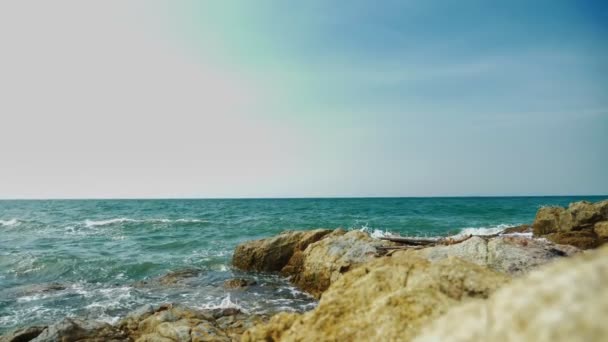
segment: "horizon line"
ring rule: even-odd
[[[556,194],[548,195],[543,195],[449,195],[427,196],[314,196],[292,197],[199,197],[114,197],[78,197],[30,198],[0,198],[0,201],[73,201],[80,200],[84,201],[105,200],[198,200],[284,200],[307,199],[395,199],[452,198],[526,198],[543,197],[547,198],[552,197],[608,197],[608,194]]]

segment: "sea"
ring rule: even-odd
[[[114,323],[127,313],[143,305],[175,302],[198,308],[235,307],[249,313],[270,314],[281,311],[306,311],[315,307],[315,300],[291,285],[288,280],[277,274],[258,274],[239,271],[231,267],[231,259],[234,248],[240,242],[272,236],[286,230],[303,230],[319,228],[338,228],[367,231],[374,237],[389,233],[410,236],[446,236],[464,233],[491,234],[508,227],[532,222],[536,212],[542,206],[556,205],[563,206],[578,200],[599,201],[608,196],[557,197],[460,197],[436,198],[243,199],[96,200],[0,200],[0,335],[17,327],[48,324],[66,317],[81,317]],[[153,281],[168,273],[182,270],[195,270],[197,275],[174,284],[161,285]],[[245,278],[256,283],[244,289],[225,289],[222,283],[231,278]]]

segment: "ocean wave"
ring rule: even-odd
[[[242,306],[237,303],[239,302],[233,302],[229,293],[227,296],[223,298],[219,304],[212,303],[208,303],[201,306],[199,306],[199,308],[204,309],[227,309],[232,308],[237,309],[244,313],[248,313],[248,311]]]
[[[114,219],[100,220],[85,220],[85,226],[91,228],[91,227],[111,225],[117,224],[128,223],[204,223],[209,221],[197,219],[183,219],[185,218],[177,219],[168,219],[164,218],[150,219],[142,219],[120,218],[112,218]]]
[[[395,235],[387,230],[383,231],[380,229],[370,228],[367,224],[358,229],[358,230],[362,232],[367,233],[371,237],[377,239],[384,237]]]
[[[0,220],[0,226],[13,226],[18,224],[20,222],[15,218],[8,220]]]
[[[469,227],[463,228],[456,234],[453,236],[464,236],[468,235],[485,236],[498,234],[502,233],[506,229],[511,227],[518,226],[513,224],[499,224],[495,226],[485,227]]]

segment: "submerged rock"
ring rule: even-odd
[[[257,282],[253,280],[250,280],[242,278],[232,278],[234,279],[229,279],[225,281],[224,280],[223,287],[226,289],[234,289],[243,288],[257,284]]]
[[[608,247],[604,247],[597,251],[582,254],[572,258],[565,259],[532,272],[527,276],[517,280],[499,290],[486,301],[475,301],[451,309],[443,316],[423,329],[416,342],[444,341],[491,341],[582,342],[605,341],[608,334],[608,326],[604,320],[608,315],[608,292],[605,287],[608,282]]]
[[[558,258],[575,254],[579,252],[576,247],[565,245],[558,245],[545,240],[534,239],[518,236],[504,236],[487,239],[475,236],[463,242],[451,245],[437,246],[407,252],[432,261],[442,260],[448,257],[458,257],[481,266],[485,266],[497,271],[515,275],[524,273],[540,265],[553,261]]]
[[[538,237],[544,237],[556,243],[563,244],[569,244],[584,249],[595,248],[608,241],[608,237],[605,234],[600,236],[594,226],[599,223],[608,221],[608,200],[595,203],[584,201],[571,203],[567,208],[557,207],[545,207],[538,209],[533,226],[534,235]]]
[[[182,284],[189,279],[197,277],[203,272],[201,269],[193,268],[180,269],[182,270],[171,271],[161,276],[152,279],[139,281],[134,283],[133,286],[137,288],[147,287],[154,286],[170,286]]]
[[[258,325],[244,333],[242,341],[319,341],[323,340],[344,341],[375,341],[408,340],[415,336],[423,324],[435,318],[457,303],[474,298],[484,298],[508,281],[509,277],[456,258],[450,258],[434,263],[398,251],[393,256],[376,259],[350,271],[335,281],[323,295],[317,308],[304,314],[285,313],[274,316],[267,324]]]

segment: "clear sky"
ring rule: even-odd
[[[0,11],[0,198],[247,197],[502,195],[608,194],[608,5],[603,1],[518,1],[430,1],[426,0],[378,1],[270,1],[66,1],[1,1]]]

